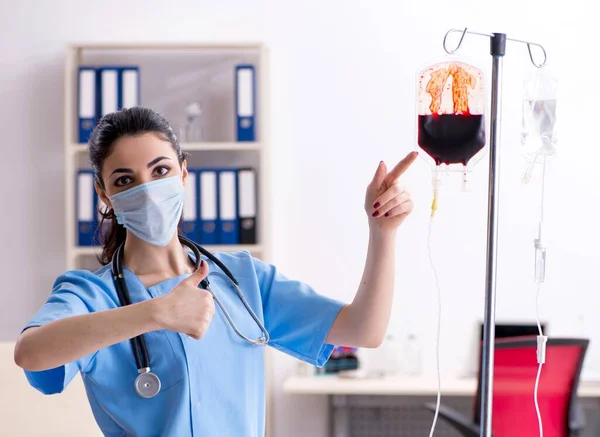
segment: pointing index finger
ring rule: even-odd
[[[411,152],[394,167],[388,174],[385,178],[385,181],[391,184],[392,183],[399,179],[401,175],[405,173],[405,172],[412,164],[416,159],[419,154],[415,151]]]

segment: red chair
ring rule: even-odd
[[[493,405],[492,429],[494,437],[502,437],[539,436],[539,426],[534,401],[534,387],[538,369],[536,337],[515,337],[496,340],[494,359]],[[546,348],[546,360],[542,368],[538,389],[538,401],[543,425],[544,437],[576,437],[583,431],[585,423],[582,408],[578,405],[577,392],[582,366],[589,342],[587,339],[572,339],[548,338]],[[480,377],[474,404],[474,415],[472,420],[443,405],[440,406],[439,419],[446,421],[466,437],[476,437],[480,435],[480,425],[481,381]],[[429,403],[424,406],[430,411],[435,412],[435,403]]]

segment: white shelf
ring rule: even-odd
[[[183,151],[243,151],[260,150],[262,145],[258,142],[193,142],[189,143],[182,143],[181,147]],[[72,153],[77,154],[87,153],[87,144],[80,144],[76,143],[69,146]]]
[[[237,251],[246,250],[252,253],[262,253],[263,249],[261,245],[200,245],[204,248],[210,252],[233,252]],[[78,246],[73,249],[73,255],[77,257],[78,256],[95,256],[101,252],[101,248],[97,246]]]
[[[160,41],[156,42],[128,42],[124,43],[118,42],[96,42],[72,43],[67,47],[72,50],[186,50],[193,49],[226,51],[231,50],[263,49],[265,44],[258,42],[211,42],[209,41],[201,43],[195,42],[165,42]]]

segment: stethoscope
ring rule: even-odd
[[[179,235],[180,242],[188,247],[193,251],[195,258],[195,268],[199,268],[202,253],[218,266],[232,282],[233,286],[245,307],[262,331],[263,335],[255,340],[248,338],[240,332],[221,302],[211,289],[208,277],[201,281],[200,286],[211,293],[214,300],[223,312],[229,323],[237,335],[254,346],[265,345],[269,342],[269,334],[246,300],[240,288],[237,280],[225,265],[211,253],[196,243],[183,236]],[[130,340],[139,374],[136,379],[134,385],[137,394],[143,398],[151,398],[157,395],[161,388],[161,382],[158,376],[151,371],[148,350],[143,334]],[[117,293],[121,306],[131,305],[129,292],[122,269],[124,243],[122,243],[115,252],[112,259],[112,273]]]

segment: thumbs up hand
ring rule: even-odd
[[[385,163],[381,162],[378,167],[373,179],[367,188],[365,203],[365,209],[368,215],[370,228],[387,231],[389,230],[393,231],[400,225],[413,210],[413,203],[407,190],[398,183],[401,176],[407,170],[417,157],[417,152],[411,152],[390,171],[388,172]]]
[[[204,259],[198,269],[190,276],[179,283],[169,294],[156,299],[159,301],[158,322],[161,329],[165,329],[186,334],[195,339],[200,339],[206,334],[215,312],[215,306],[212,294],[206,290],[198,287],[208,274],[208,265]]]

